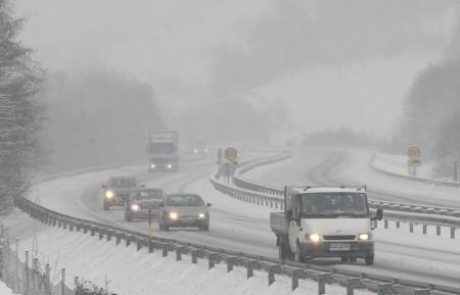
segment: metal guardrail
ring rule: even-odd
[[[268,195],[283,197],[284,193],[284,187],[275,185],[271,185],[262,183],[243,177],[242,174],[261,166],[284,160],[288,158],[286,152],[284,152],[266,159],[254,161],[249,165],[245,165],[237,170],[233,179],[233,184],[239,188],[251,191],[259,192]],[[381,208],[387,210],[407,212],[456,217],[460,217],[460,208],[444,207],[439,207],[416,204],[398,202],[384,201],[369,199],[369,205],[373,208]]]
[[[377,167],[374,163],[376,156],[376,152],[374,152],[371,156],[369,161],[369,165],[371,169],[378,172],[389,176],[401,178],[433,185],[451,187],[460,188],[460,183],[458,182],[449,181],[429,178],[414,176],[406,175],[390,171]]]
[[[366,289],[381,294],[412,294],[416,295],[433,294],[441,294],[460,295],[460,288],[439,285],[407,280],[402,280],[395,278],[339,269],[333,267],[310,264],[301,264],[283,261],[267,257],[253,255],[204,245],[157,237],[150,238],[144,234],[114,226],[73,217],[50,210],[24,198],[16,198],[15,205],[34,218],[47,225],[78,232],[88,233],[92,236],[111,241],[115,240],[116,245],[120,245],[123,240],[126,245],[136,244],[138,249],[147,248],[150,253],[160,249],[163,257],[167,256],[170,252],[175,252],[176,260],[181,260],[184,253],[190,255],[192,263],[197,264],[199,259],[206,259],[209,269],[214,268],[216,263],[226,263],[228,272],[232,271],[234,266],[245,267],[247,271],[247,278],[254,276],[254,270],[261,270],[267,272],[269,286],[275,281],[275,275],[285,275],[291,277],[293,291],[299,286],[299,279],[315,280],[318,284],[318,294],[325,294],[327,284],[339,284],[347,288],[347,294],[352,295],[355,289]]]
[[[392,202],[369,200],[369,203],[372,209],[380,208],[385,209],[384,214],[384,227],[388,228],[388,221],[393,221],[398,229],[401,222],[408,224],[411,234],[414,230],[414,225],[421,225],[423,228],[423,233],[426,234],[428,225],[436,227],[436,234],[441,236],[441,228],[447,228],[451,239],[455,239],[456,235],[456,231],[460,226],[460,210],[455,210],[451,208],[442,208]],[[277,186],[272,186],[249,180],[241,176],[241,174],[261,166],[284,160],[292,155],[288,152],[283,152],[273,156],[244,163],[241,167],[237,169],[233,178],[233,185],[224,183],[214,177],[210,180],[215,189],[238,200],[278,210],[284,210],[284,190]]]

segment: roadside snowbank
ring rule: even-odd
[[[3,295],[12,295],[14,294],[12,290],[7,287],[1,280],[0,282],[0,294]]]
[[[65,267],[67,272],[66,283],[71,288],[75,276],[91,281],[100,286],[107,286],[110,290],[119,294],[129,295],[156,294],[198,294],[202,295],[227,294],[311,294],[317,292],[317,284],[312,281],[301,280],[299,288],[295,292],[291,292],[291,282],[289,278],[284,276],[277,276],[275,283],[268,287],[267,273],[255,271],[255,276],[250,279],[246,279],[246,269],[237,267],[233,272],[227,273],[225,264],[217,264],[214,269],[208,270],[207,263],[199,260],[197,265],[192,264],[190,256],[184,255],[182,261],[177,262],[172,253],[164,259],[158,251],[149,255],[144,248],[137,252],[135,245],[126,247],[123,243],[116,247],[115,241],[108,242],[81,233],[71,232],[55,228],[49,228],[37,223],[21,212],[16,211],[1,221],[9,226],[10,238],[20,238],[20,253],[33,249],[32,253],[37,253],[40,263],[49,263],[57,271]],[[341,286],[327,285],[327,294],[343,294],[345,289]],[[357,291],[356,294],[374,294],[367,291]]]
[[[399,175],[409,176],[407,164],[408,157],[403,155],[394,155],[382,153],[375,153],[375,159],[371,162],[371,166],[375,167],[376,169]],[[432,166],[431,163],[424,163],[422,160],[422,165],[417,168],[417,176],[427,178],[433,178]]]

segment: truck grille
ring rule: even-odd
[[[323,239],[327,241],[342,240],[354,240],[356,236],[354,235],[327,235],[323,236]]]

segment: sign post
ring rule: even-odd
[[[416,170],[421,164],[421,159],[420,161],[421,155],[421,150],[418,146],[412,145],[414,146],[410,146],[407,152],[409,158],[408,161],[408,171],[409,175],[416,176],[417,176],[417,172]]]

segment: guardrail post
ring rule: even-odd
[[[102,240],[104,236],[103,232],[100,228],[99,230],[99,240]]]
[[[275,281],[275,272],[280,271],[280,267],[277,265],[272,265],[274,266],[270,266],[268,270],[268,285],[271,286]]]
[[[252,276],[253,278],[254,272],[254,261],[248,261],[247,264],[247,279],[251,278]]]
[[[137,251],[140,251],[142,248],[142,242],[141,241],[137,241]]]
[[[436,232],[437,236],[440,236],[441,234],[441,227],[442,226],[438,225],[436,227]]]
[[[176,261],[181,261],[182,259],[182,250],[180,247],[176,249]]]
[[[227,260],[227,272],[231,272],[233,271],[233,267],[236,259],[235,257],[228,257]]]
[[[208,269],[211,269],[215,267],[215,259],[214,255],[209,255],[208,258]]]
[[[121,234],[117,234],[116,239],[116,245],[119,245],[121,242]]]
[[[83,233],[86,234],[87,234],[88,230],[88,226],[84,225],[83,229]]]
[[[67,228],[67,222],[63,222],[63,229],[66,230]]]
[[[95,236],[95,231],[94,227],[91,227],[91,236]]]
[[[168,246],[167,244],[163,244],[162,247],[162,257],[164,257],[168,256]]]
[[[428,225],[424,224],[422,226],[422,232],[425,236],[427,233],[427,226]]]
[[[455,227],[451,227],[450,230],[450,235],[451,239],[455,239],[455,234],[456,228]]]
[[[414,231],[414,226],[412,222],[410,222],[409,225],[409,229],[410,233],[413,233]]]
[[[319,274],[318,277],[318,295],[321,295],[326,294],[326,281],[329,275],[327,274]]]
[[[378,284],[377,289],[377,294],[380,295],[388,295],[393,293],[392,290],[392,284],[390,283],[384,283],[382,284]]]
[[[153,253],[154,251],[154,247],[152,239],[150,238],[148,242],[149,252],[149,253]]]
[[[387,229],[388,229],[388,220],[386,219],[384,219],[384,228]]]
[[[191,252],[192,260],[192,264],[197,264],[198,260],[197,262],[198,258],[198,250],[192,250]]]
[[[362,287],[362,283],[360,279],[356,278],[350,278],[352,279],[347,279],[347,295],[354,295],[354,289]]]
[[[400,222],[398,219],[396,222],[396,228],[400,228]]]
[[[106,236],[107,242],[111,241],[112,237],[112,231],[107,231]]]
[[[25,251],[25,258],[24,269],[25,279],[24,284],[25,290],[24,295],[29,295],[29,251]]]
[[[127,247],[131,245],[131,238],[128,236],[126,236],[125,239],[126,245]]]
[[[298,274],[295,270],[292,274],[291,286],[291,290],[294,291],[298,288],[299,284],[299,281]]]

